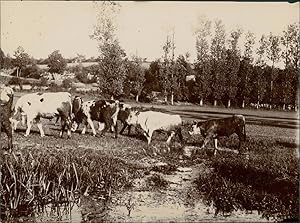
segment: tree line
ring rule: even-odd
[[[298,104],[299,42],[299,24],[289,24],[280,37],[271,33],[260,37],[257,43],[254,33],[248,31],[244,33],[241,29],[231,30],[227,36],[225,27],[221,20],[211,21],[207,19],[201,19],[195,32],[197,57],[195,62],[191,64],[189,53],[175,57],[175,33],[167,36],[163,49],[164,54],[157,60],[152,62],[148,68],[143,67],[143,58],[135,56],[129,59],[120,45],[115,32],[117,28],[114,22],[114,17],[120,8],[119,4],[112,2],[94,3],[99,11],[98,21],[90,38],[97,40],[99,52],[99,56],[96,60],[97,64],[87,67],[78,66],[71,68],[67,68],[67,61],[57,50],[50,54],[43,62],[48,65],[48,71],[52,73],[63,73],[66,69],[76,73],[76,78],[82,82],[98,82],[99,92],[114,98],[135,96],[136,100],[147,100],[153,91],[161,92],[165,102],[184,101],[202,104],[206,104],[242,107],[242,108],[251,103],[258,107],[262,104],[266,104],[269,108],[278,107],[286,110],[287,105],[291,105],[296,109]],[[0,62],[1,68],[16,67],[16,76],[31,77],[38,78],[42,76],[37,66],[38,61],[28,55],[20,46],[11,58],[0,51]],[[275,66],[281,60],[285,67],[281,69]],[[244,34],[243,50],[240,49],[240,39]],[[78,55],[77,60],[81,62],[86,60],[83,55]],[[87,79],[88,74],[92,75],[93,79]],[[254,45],[259,45],[255,50]]]

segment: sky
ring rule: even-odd
[[[153,2],[149,1],[133,2],[120,2],[121,8],[116,18],[116,22],[118,29],[116,33],[121,46],[125,51],[128,57],[135,55],[145,58],[150,62],[163,56],[162,47],[166,40],[166,36],[174,30],[175,36],[175,56],[189,52],[191,56],[191,62],[195,59],[196,55],[194,31],[199,17],[204,16],[210,20],[221,19],[225,26],[227,33],[231,30],[237,28],[242,28],[245,32],[249,30],[255,33],[258,41],[262,34],[268,35],[270,32],[280,35],[288,24],[299,22],[299,2],[291,4],[287,2],[215,2],[195,2]],[[97,58],[99,54],[96,41],[89,38],[93,32],[93,28],[96,23],[96,12],[93,2],[81,1],[1,1],[1,47],[4,52],[12,55],[18,46],[22,46],[28,54],[36,58],[45,58],[55,50],[59,50],[65,58],[75,57],[78,53],[84,55],[88,58],[93,56]]]

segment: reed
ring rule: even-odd
[[[9,154],[1,154],[1,182],[0,186],[1,192],[1,219],[12,217],[27,216],[32,214],[33,210],[39,208],[41,209],[48,204],[58,205],[68,203],[75,202],[83,195],[89,195],[109,199],[112,193],[116,189],[120,189],[131,184],[132,176],[134,173],[134,168],[129,166],[124,162],[93,149],[38,149],[33,148],[16,151]]]

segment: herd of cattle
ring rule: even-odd
[[[128,105],[115,100],[95,100],[83,101],[81,97],[77,96],[72,99],[71,93],[65,92],[37,93],[26,94],[20,97],[13,107],[13,90],[7,86],[0,86],[1,96],[0,98],[1,102],[1,116],[0,129],[8,135],[8,149],[11,150],[13,145],[12,142],[13,134],[21,120],[23,125],[27,126],[25,136],[29,136],[31,128],[34,122],[39,129],[41,137],[45,136],[42,125],[41,118],[48,119],[57,118],[56,122],[60,119],[61,125],[60,138],[66,129],[68,138],[71,136],[71,132],[75,132],[79,125],[83,124],[82,134],[85,134],[88,124],[91,128],[94,137],[97,133],[94,125],[94,121],[99,122],[99,130],[103,122],[105,127],[100,131],[99,135],[102,136],[108,131],[113,131],[116,139],[118,136],[118,119],[124,125],[120,133],[121,135],[127,127],[130,135],[131,126],[138,126],[142,129],[144,136],[147,138],[148,146],[151,142],[152,136],[154,131],[161,130],[168,133],[167,145],[169,146],[173,137],[178,135],[182,145],[185,143],[182,134],[183,121],[179,115],[174,115],[156,111],[146,110]],[[239,149],[242,142],[246,141],[245,122],[245,118],[241,115],[234,115],[230,117],[221,119],[214,119],[190,124],[189,135],[200,134],[204,137],[204,142],[201,148],[204,148],[210,140],[214,139],[214,155],[217,150],[217,141],[220,136],[229,136],[235,133],[239,136]]]

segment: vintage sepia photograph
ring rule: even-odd
[[[0,77],[0,206],[1,222],[66,222],[70,223],[89,222],[299,222],[299,68],[300,62],[299,1],[82,1],[16,1],[1,0]]]

